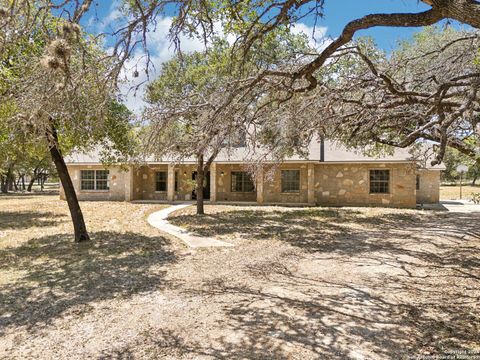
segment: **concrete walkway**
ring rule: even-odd
[[[435,210],[446,211],[456,213],[473,213],[480,212],[480,204],[474,204],[473,202],[465,200],[442,200],[437,204],[424,205],[424,209],[431,210]]]
[[[227,247],[235,245],[213,238],[203,237],[194,235],[182,228],[171,224],[167,219],[172,212],[182,209],[191,205],[192,204],[185,204],[173,205],[169,207],[153,213],[149,216],[147,220],[149,224],[164,232],[165,232],[178,238],[185,242],[188,246],[193,248],[208,247]]]

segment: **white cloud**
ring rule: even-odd
[[[172,22],[172,18],[167,17],[158,21],[156,28],[147,34],[147,39],[150,55],[149,74],[146,73],[146,57],[144,51],[137,51],[131,59],[125,64],[125,77],[127,81],[121,88],[121,92],[124,97],[124,101],[130,110],[137,114],[141,113],[145,105],[143,100],[146,83],[155,78],[163,63],[170,60],[175,55],[175,50],[168,36]],[[180,37],[182,51],[187,53],[204,49],[203,43],[198,39],[185,36]],[[133,76],[136,69],[139,74],[138,78]]]
[[[158,21],[155,29],[148,33],[147,38],[150,54],[150,59],[149,74],[146,73],[146,60],[145,53],[139,50],[134,55],[125,65],[124,77],[127,81],[121,88],[121,92],[124,98],[124,102],[132,112],[140,114],[146,105],[143,99],[146,84],[155,79],[163,63],[171,59],[175,54],[175,49],[169,38],[169,32],[172,22],[172,17],[165,17]],[[292,29],[293,34],[298,34],[302,33],[308,36],[311,46],[317,49],[323,48],[328,41],[326,37],[327,28],[323,27],[314,28],[298,22]],[[181,35],[180,41],[182,51],[186,53],[190,52],[204,50],[204,45],[201,39]],[[217,33],[221,34],[222,30],[219,25],[214,28]],[[235,40],[233,36],[227,36],[227,40],[232,43]],[[133,76],[136,69],[139,74],[138,78]],[[116,15],[111,13],[112,20]]]
[[[324,48],[326,45],[332,41],[327,37],[327,33],[328,27],[322,27],[318,26],[314,27],[313,26],[309,26],[303,23],[297,23],[292,26],[291,31],[294,34],[304,34],[308,37],[310,46],[318,50]]]

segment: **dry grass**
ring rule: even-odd
[[[440,199],[445,200],[456,200],[460,199],[460,186],[440,186]],[[463,185],[462,188],[462,199],[467,200],[471,199],[472,194],[476,193],[480,193],[480,186]]]
[[[207,206],[208,216],[193,216],[191,207],[177,214],[173,221],[195,232],[229,239],[236,244],[235,248],[188,250],[174,239],[167,239],[144,222],[146,214],[162,206],[103,202],[82,204],[94,240],[88,244],[71,244],[71,229],[65,204],[52,197],[0,197],[0,358],[37,359],[67,358],[176,359],[395,359],[456,349],[479,349],[480,237],[478,230],[479,214],[454,214],[391,209],[329,208],[299,209],[263,207]]]

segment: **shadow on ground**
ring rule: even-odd
[[[169,241],[161,237],[149,237],[134,233],[96,232],[91,234],[92,242],[73,245],[70,234],[62,234],[35,239],[17,248],[8,248],[0,251],[0,266],[8,278],[9,271],[14,275],[14,285],[7,283],[0,286],[0,336],[8,326],[25,326],[30,329],[37,330],[53,321],[65,312],[75,308],[76,314],[88,311],[91,302],[120,297],[127,297],[140,293],[158,290],[166,286],[164,265],[175,262],[176,258],[169,246]]]
[[[219,302],[227,320],[221,325],[238,335],[235,341],[227,335],[210,349],[197,345],[185,350],[220,358],[244,359],[251,358],[288,359],[292,353],[299,354],[305,351],[303,358],[357,358],[394,359],[423,354],[446,354],[447,351],[479,348],[480,316],[478,311],[480,283],[480,214],[406,213],[390,213],[369,216],[350,209],[310,209],[286,212],[244,211],[235,210],[202,217],[190,216],[176,216],[172,221],[199,235],[209,236],[234,235],[257,241],[267,240],[271,236],[292,246],[298,259],[291,261],[286,257],[273,262],[256,262],[245,270],[255,281],[227,281],[220,277],[215,281],[204,282],[203,287],[186,289],[186,295],[194,297],[200,296]]]
[[[36,227],[48,227],[57,225],[69,219],[66,215],[60,215],[52,212],[26,211],[0,211],[0,230],[14,229],[18,230]]]

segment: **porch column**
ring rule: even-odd
[[[257,171],[256,182],[257,202],[257,203],[262,204],[264,203],[264,171],[262,166],[261,165]]]
[[[216,190],[217,170],[216,163],[212,163],[210,166],[210,201],[211,203],[215,203],[216,201]]]
[[[308,203],[311,204],[315,204],[315,170],[313,162],[308,164],[307,179],[307,184]]]
[[[175,169],[173,164],[168,164],[167,188],[167,199],[170,203],[174,201],[175,193]]]
[[[129,166],[127,171],[126,171],[124,176],[125,178],[125,201],[129,202],[133,200],[133,195],[134,189],[133,190],[134,183],[133,185],[134,179],[134,173],[133,175],[134,170],[133,166]]]

